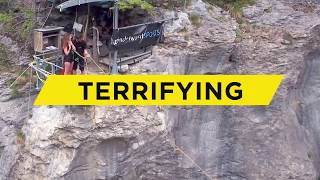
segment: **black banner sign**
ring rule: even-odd
[[[117,50],[133,49],[137,49],[142,47],[146,47],[157,44],[161,38],[163,34],[163,23],[165,22],[158,22],[156,23],[148,24],[129,27],[120,28],[118,29],[114,29],[113,32],[111,40],[111,45],[112,49]]]

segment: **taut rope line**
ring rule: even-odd
[[[105,74],[107,73],[95,62],[93,58],[89,57],[90,60],[93,61],[96,66]],[[78,56],[84,59],[86,58],[81,55],[75,50],[73,50]]]

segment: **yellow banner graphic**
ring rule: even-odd
[[[34,104],[38,105],[228,105],[269,105],[275,93],[283,78],[283,75],[52,75],[49,76],[37,98]]]

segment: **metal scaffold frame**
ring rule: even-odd
[[[50,75],[55,74],[59,74],[63,68],[62,65],[62,56],[60,55],[55,56],[48,58],[44,58],[40,57],[44,54],[39,54],[41,55],[34,55],[33,57],[34,61],[28,65],[34,70],[37,77],[36,80],[36,89],[39,90],[41,89],[46,78]]]

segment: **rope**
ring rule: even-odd
[[[86,113],[88,109],[89,112],[90,111],[91,112],[90,116],[91,114],[91,117],[93,125],[96,125],[95,114],[95,107],[94,105],[92,110],[91,108],[91,111],[89,109],[86,105],[85,108]],[[88,64],[86,60],[85,61],[86,66],[85,64],[86,69],[85,74],[87,75],[89,71],[88,66]]]
[[[28,68],[27,68],[14,80],[9,87],[10,88],[14,85],[19,78],[31,67],[29,65]]]
[[[107,74],[97,63],[92,59],[94,58],[89,57],[100,70],[105,74]]]
[[[96,125],[95,112],[95,106],[93,106],[91,110],[91,117],[93,125]],[[87,75],[89,71],[88,64],[86,60],[85,61],[86,66],[86,70],[85,74]],[[87,111],[87,107],[85,107],[86,112]]]
[[[170,145],[176,150],[177,150],[183,154],[184,156],[188,158],[190,162],[196,166],[202,173],[204,175],[210,180],[214,180],[208,173],[195,162],[195,160],[194,160],[178,146],[174,144],[170,139],[169,141]]]
[[[32,82],[32,67],[30,70],[30,74],[29,85],[30,83],[29,87],[28,102],[28,118],[32,117],[31,116],[30,110],[31,96]]]
[[[46,76],[53,74],[51,73],[50,73],[40,68],[35,67],[32,65],[31,67],[36,70],[36,71],[41,73],[45,76],[48,77]]]
[[[168,140],[169,138],[169,143],[174,149],[176,151],[178,150],[180,152],[194,165],[200,170],[202,174],[206,176],[209,180],[215,180],[202,168],[201,167],[201,166],[197,164],[195,160],[190,156],[181,148],[175,144],[172,140],[171,141],[169,137]],[[169,132],[167,128],[167,125],[166,127],[166,131]]]
[[[61,67],[51,62],[47,61],[43,59],[38,58],[39,60],[40,61],[51,65],[56,67],[60,69],[63,69],[63,67]]]
[[[44,80],[40,77],[39,72],[43,74],[45,76],[47,76],[51,74],[52,73],[47,72],[44,70],[38,68],[34,66],[34,63],[37,63],[34,61],[30,63],[29,66],[29,67],[33,67],[31,68],[35,69],[36,75],[39,80],[43,83],[46,81]]]
[[[30,67],[34,69],[36,70],[36,74],[39,80],[44,83],[45,82],[40,76],[38,72],[38,71],[44,74],[44,75],[48,75],[51,73],[41,71],[41,70],[33,66],[33,63],[36,63],[34,62],[35,61],[31,62],[27,68],[11,83],[9,87],[10,88],[15,84],[17,80],[21,78],[21,76],[23,76],[27,71]],[[29,76],[32,76],[32,69],[31,70],[31,75]]]
[[[105,74],[107,73],[95,62],[93,58],[89,57],[90,60],[93,61],[96,66]],[[86,58],[81,55],[75,50],[72,51],[74,52],[80,57],[84,59]]]
[[[53,3],[48,14],[44,22],[41,27],[42,28],[43,28],[46,22],[51,14],[54,7],[54,5]],[[27,45],[28,41],[28,39],[24,42],[24,45],[21,51],[20,52],[20,56],[22,55]],[[25,71],[29,70],[27,69],[31,67],[29,66],[15,81],[10,85],[10,89],[12,87],[16,80],[22,76],[25,72]],[[28,37],[29,38],[31,33],[29,33]],[[39,5],[39,9],[40,7],[42,5]]]
[[[86,69],[86,76],[89,72],[89,70],[87,61],[85,59]]]
[[[36,69],[36,75],[39,80],[43,83],[45,82],[39,75],[38,71]]]
[[[54,6],[54,5],[53,3],[48,14],[46,17],[45,21],[44,22],[41,27],[42,28],[43,28],[51,14]]]
[[[34,63],[37,63],[35,62],[33,62],[28,65],[30,66],[38,72],[40,72],[44,75],[47,76],[51,74],[53,73],[51,73],[46,71],[40,68],[34,66]]]
[[[91,118],[93,125],[96,125],[95,114],[95,106],[93,106],[91,110]],[[87,75],[89,72],[88,64],[86,60],[84,60],[86,65],[85,64],[86,69],[85,74]],[[87,111],[87,107],[85,107],[86,112]],[[85,57],[80,56],[83,58]]]

